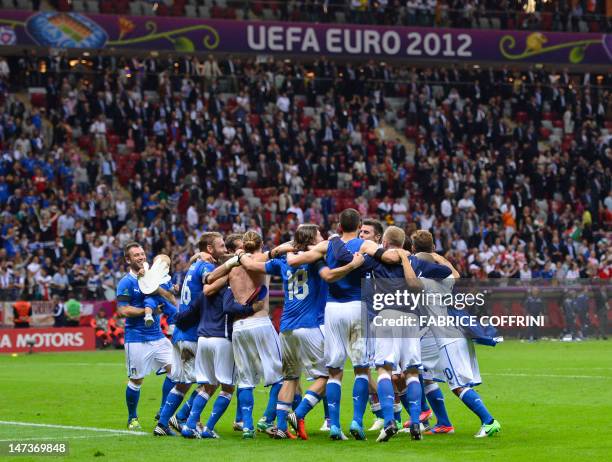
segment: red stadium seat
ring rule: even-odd
[[[524,123],[524,124],[528,122],[528,116],[527,112],[520,111],[522,112],[517,112],[516,116],[516,120],[519,122]]]
[[[32,93],[30,96],[30,100],[32,105],[36,107],[42,107],[46,106],[46,94],[44,93]]]
[[[72,3],[67,0],[59,0],[57,4],[57,9],[62,12],[67,12],[72,10]]]

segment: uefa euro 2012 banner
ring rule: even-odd
[[[99,49],[110,48],[187,52],[258,53],[316,57],[320,55],[385,59],[402,58],[463,61],[523,62],[564,64],[609,65],[612,61],[612,35],[589,33],[556,33],[550,32],[416,28],[361,25],[315,24],[160,17],[139,17],[74,13],[11,11],[2,10],[0,14],[0,45],[18,45],[60,48]]]

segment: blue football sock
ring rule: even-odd
[[[401,416],[402,404],[399,402],[396,403],[395,402],[393,407],[394,413],[394,418],[396,422],[401,422]]]
[[[228,408],[233,394],[221,391],[215,401],[213,407],[213,409],[206,424],[206,426],[209,430],[213,430],[215,425]]]
[[[273,423],[276,417],[276,406],[279,392],[282,386],[282,382],[274,384],[270,387],[269,396],[268,402],[264,414],[267,423]]]
[[[427,398],[436,417],[438,425],[448,426],[452,426],[446,410],[444,396],[442,392],[437,384],[433,383],[425,386],[425,391]]]
[[[197,424],[200,419],[201,414],[207,403],[210,397],[204,390],[200,390],[193,401],[191,406],[191,410],[187,420],[186,425],[191,429],[195,429]]]
[[[341,382],[335,379],[331,379],[327,381],[326,389],[326,393],[329,411],[329,417],[331,424],[340,427],[340,413],[341,391]]]
[[[429,410],[430,408],[427,401],[425,389],[425,386],[423,378],[421,374],[419,374],[419,380],[422,388],[421,399],[421,412],[423,412]]]
[[[169,419],[172,417],[180,405],[185,395],[174,387],[169,393],[167,397],[166,401],[160,413],[160,418],[158,423],[166,427],[168,426]]]
[[[287,416],[291,408],[291,403],[279,400],[276,407],[277,423],[277,428],[283,431],[287,431]]]
[[[140,390],[141,386],[133,383],[129,381],[126,388],[126,402],[128,410],[128,420],[135,418],[137,418],[137,408],[139,400],[140,394]]]
[[[253,408],[254,404],[253,389],[251,388],[244,388],[238,390],[238,402],[241,409],[244,429],[254,430],[253,419]]]
[[[410,417],[411,423],[419,423],[421,410],[420,406],[421,402],[421,385],[419,381],[416,377],[412,376],[407,378],[407,383],[406,394],[408,402],[408,412]]]
[[[404,409],[408,412],[410,406],[407,394],[407,390],[405,388],[399,395],[400,400],[402,405]]]
[[[327,421],[329,418],[329,410],[327,396],[324,396],[323,399],[324,417]]]
[[[302,395],[298,393],[297,392],[294,396],[294,398],[292,404],[292,409],[295,411],[296,408],[298,407],[302,400]]]
[[[394,391],[392,382],[389,374],[382,374],[378,376],[377,385],[377,389],[379,401],[386,427],[394,421]]]
[[[320,395],[315,392],[308,390],[306,394],[300,403],[295,410],[295,413],[298,419],[303,419],[321,399]]]
[[[243,421],[242,410],[238,400],[236,400],[236,407],[235,422],[241,422]]]
[[[166,376],[162,386],[162,394],[160,407],[159,412],[160,415],[166,402],[169,393],[174,387],[174,382]]]
[[[363,418],[367,405],[369,394],[368,396],[369,384],[367,374],[360,374],[355,377],[353,389],[353,420],[361,426],[363,425]]]
[[[189,416],[191,410],[192,404],[194,400],[197,395],[197,390],[194,390],[188,399],[179,410],[176,415],[177,419],[181,421],[185,421]]]
[[[487,409],[477,392],[470,388],[466,388],[460,395],[460,398],[472,412],[474,412],[481,420],[482,424],[491,424],[494,419]]]

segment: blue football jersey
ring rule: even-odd
[[[363,271],[368,271],[372,273],[373,278],[366,281],[366,297],[368,308],[368,312],[371,316],[374,311],[371,303],[374,292],[383,293],[393,293],[397,290],[403,291],[406,288],[403,268],[401,264],[385,264],[367,255],[362,266]],[[422,260],[412,256],[408,256],[410,263],[417,277],[422,277],[432,279],[444,279],[450,275],[451,271],[448,267]],[[406,308],[403,305],[385,304],[384,309],[390,309],[402,311]]]
[[[127,317],[125,323],[125,343],[148,342],[158,340],[164,337],[159,324],[159,317],[155,314],[156,321],[151,327],[146,327],[144,321],[144,317]],[[142,308],[144,312],[146,295],[142,294],[139,288],[137,278],[134,274],[128,273],[120,280],[116,290],[117,301],[118,307],[129,305],[136,308]]]
[[[173,324],[175,316],[177,312],[177,307],[160,295],[150,295],[145,297],[145,306],[153,309],[154,310],[161,305],[162,309],[162,313],[166,315],[168,324]],[[172,282],[166,282],[168,283],[161,284],[160,287],[170,292],[172,291]],[[159,323],[158,315],[154,314],[155,323]]]
[[[179,312],[187,310],[191,302],[196,300],[203,291],[203,279],[206,274],[212,272],[215,268],[214,264],[198,260],[191,264],[183,282],[180,297]],[[173,342],[182,341],[186,341],[197,342],[198,338],[197,325],[185,331],[175,328],[172,340]]]
[[[200,337],[218,337],[231,339],[232,330],[232,326],[229,315],[223,311],[223,303],[225,292],[230,289],[226,286],[217,293],[210,296],[202,294],[194,303],[199,304],[200,308],[200,321],[197,327],[197,335]]]
[[[361,278],[364,273],[362,269],[357,269],[335,282],[328,284],[328,300],[335,302],[340,302],[361,301]],[[347,263],[346,258],[341,260],[337,256],[342,252],[348,252],[352,258],[352,254],[359,251],[364,240],[359,238],[352,239],[345,243],[339,238],[332,238],[329,242],[326,258],[326,264],[331,269],[337,268],[343,266]]]
[[[309,328],[318,327],[324,323],[324,312],[327,295],[327,285],[319,275],[320,265],[314,264],[306,264],[294,267],[287,264],[286,255],[266,262],[265,269],[268,274],[280,276],[283,280],[284,300],[284,307],[280,325],[281,332],[302,328]]]
[[[441,265],[424,260],[420,259],[413,255],[408,257],[412,267],[417,277],[422,277],[432,279],[444,279],[450,276],[453,272],[447,266]]]

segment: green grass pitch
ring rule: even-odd
[[[456,428],[455,435],[426,436],[422,442],[412,442],[407,434],[401,434],[386,444],[375,443],[376,434],[368,434],[368,441],[333,442],[318,429],[322,422],[322,405],[318,406],[307,418],[310,441],[275,441],[260,433],[253,441],[242,441],[240,434],[230,430],[235,410],[234,401],[217,427],[221,440],[185,440],[181,438],[159,438],[49,427],[19,426],[5,422],[16,422],[117,429],[125,429],[126,417],[124,393],[126,383],[123,351],[0,356],[0,442],[60,439],[69,443],[71,452],[64,460],[135,461],[143,460],[178,461],[201,460],[221,461],[361,461],[396,460],[466,461],[503,461],[612,460],[612,343],[600,341],[576,343],[543,342],[532,344],[511,341],[492,348],[478,347],[477,351],[484,382],[478,389],[489,409],[502,425],[502,432],[491,439],[473,439],[480,423],[446,387],[442,386],[451,419]],[[162,378],[153,375],[145,378],[139,408],[140,422],[149,434],[159,405]],[[346,433],[352,414],[351,395],[352,373],[347,373],[344,379],[342,421]],[[267,398],[267,392],[260,388],[255,393],[255,418],[261,417]],[[40,460],[40,457],[19,456],[13,460]],[[368,408],[365,419],[368,426],[373,417]],[[205,420],[211,408],[211,403],[202,415]]]

